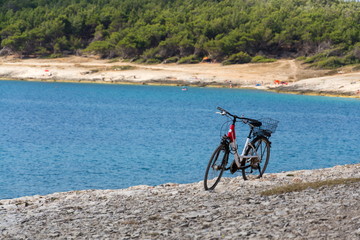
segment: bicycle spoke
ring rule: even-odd
[[[243,172],[242,170],[244,180],[258,178],[260,178],[263,174],[265,170],[268,163],[270,152],[270,144],[266,137],[257,137],[252,143],[253,147],[249,147],[246,152],[245,156],[254,156],[251,158],[243,163]]]
[[[208,167],[207,167],[204,179],[204,186],[205,190],[213,190],[219,182],[227,163],[227,161],[229,154],[228,147],[223,145],[220,145],[214,152],[209,161]]]

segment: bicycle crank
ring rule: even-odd
[[[258,157],[253,157],[255,158],[251,158],[250,162],[251,168],[256,169],[258,169],[259,168],[260,160]]]
[[[222,166],[215,165],[211,168],[213,168],[213,170],[221,170],[222,168]]]

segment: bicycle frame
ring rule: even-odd
[[[241,162],[245,159],[249,159],[258,158],[258,154],[254,146],[252,146],[251,142],[251,138],[253,131],[253,127],[250,127],[250,130],[248,135],[245,141],[245,143],[242,150],[241,155],[238,154],[238,147],[236,139],[236,130],[235,132],[236,117],[233,117],[232,123],[229,128],[227,136],[229,140],[229,144],[234,153],[235,162],[238,168],[241,169]],[[256,154],[254,157],[254,155],[250,156],[246,156],[245,153],[248,148],[249,147],[250,147],[254,149]]]

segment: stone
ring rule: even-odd
[[[318,170],[308,170],[266,174],[263,180],[254,180],[244,181],[239,177],[221,179],[221,188],[210,192],[204,191],[202,182],[187,184],[178,184],[170,183],[152,187],[145,185],[116,190],[90,190],[56,193],[45,196],[33,196],[14,199],[0,200],[0,239],[144,239],[306,239],[360,239],[360,205],[359,182],[346,185],[326,186],[319,189],[307,189],[302,191],[264,197],[259,194],[263,191],[278,186],[294,183],[294,176],[304,182],[309,182],[324,179],[344,178],[351,177],[360,178],[360,164],[356,164]]]

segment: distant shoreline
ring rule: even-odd
[[[32,79],[0,78],[0,81],[17,81],[36,82],[59,83],[74,83],[97,84],[101,84],[124,85],[132,85],[155,86],[161,86],[184,87],[182,86],[191,87],[216,88],[226,88],[231,89],[228,85],[223,83],[189,83],[184,81],[175,83],[164,80],[155,80],[144,82],[125,81],[121,81],[111,82],[98,80],[94,81],[86,80],[77,80],[43,79]],[[248,86],[243,86],[233,85],[232,89],[250,89],[263,91],[274,92],[282,94],[306,95],[309,96],[316,96],[335,97],[360,99],[360,94],[356,95],[349,93],[342,93],[330,91],[319,91],[303,90],[290,90],[286,89],[265,87],[259,88]]]
[[[7,78],[0,78],[0,81],[17,81],[38,82],[61,83],[77,83],[98,84],[102,84],[125,85],[139,85],[160,86],[164,86],[187,87],[198,87],[221,88],[230,88],[228,84],[224,83],[215,82],[211,83],[193,82],[182,81],[180,80],[176,81],[160,80],[138,81],[114,81],[114,82],[98,80],[91,80],[85,79],[81,80],[72,80],[50,79],[37,79],[31,78],[27,79]],[[237,84],[233,84],[231,88],[238,89],[259,89],[255,87],[243,87]],[[259,90],[264,90],[263,88]]]
[[[211,63],[189,64],[167,64],[143,65],[125,62],[72,56],[67,58],[53,59],[30,59],[0,58],[0,80],[34,81],[43,82],[97,83],[102,84],[152,85],[169,86],[207,87],[263,90],[291,94],[360,98],[360,72],[349,69],[334,74],[333,71],[308,69],[296,60],[279,60],[273,63],[264,63],[223,66],[219,64]]]

